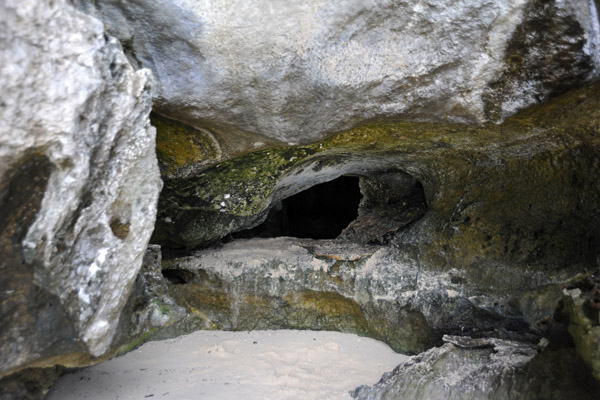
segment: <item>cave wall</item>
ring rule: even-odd
[[[598,119],[598,87],[596,83],[521,114],[501,124],[482,127],[419,123],[396,123],[368,124],[312,145],[264,150],[217,164],[192,177],[166,179],[153,240],[162,245],[191,247],[208,244],[233,232],[259,225],[278,201],[311,186],[347,174],[375,177],[386,171],[404,171],[423,184],[427,205],[426,216],[398,235],[397,243],[416,248],[424,262],[442,267],[464,267],[483,262],[495,262],[537,266],[541,268],[566,268],[594,263],[600,244],[598,217],[599,184],[590,172],[599,166],[596,128]],[[372,197],[383,196],[383,191]]]
[[[412,354],[440,344],[443,334],[462,334],[534,342],[543,338],[561,346],[574,345],[595,378],[599,376],[597,302],[597,277],[592,271],[600,265],[600,188],[595,171],[599,170],[600,130],[600,33],[594,1],[515,0],[497,1],[347,1],[335,3],[313,0],[297,4],[259,0],[229,3],[230,14],[203,1],[7,0],[0,7],[0,79],[3,89],[0,132],[0,366],[0,396],[41,396],[63,367],[88,365],[134,348],[146,340],[170,337],[196,329],[310,328],[351,331],[376,337]],[[243,233],[261,226],[287,198],[342,176],[357,177],[362,196],[355,219],[331,242],[279,238],[246,240]],[[279,245],[293,248],[284,255],[278,248],[249,264],[247,246]]]

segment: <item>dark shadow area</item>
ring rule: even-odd
[[[193,273],[187,270],[179,269],[163,269],[161,272],[164,277],[172,284],[178,285],[182,285],[187,283],[194,278]]]
[[[331,181],[316,185],[304,191],[283,200],[272,209],[264,223],[254,228],[232,234],[230,238],[265,238],[287,236],[301,238],[324,239],[332,239],[338,237],[341,233],[358,215],[358,209],[362,196],[360,190],[358,177],[350,176],[343,176]]]
[[[421,182],[412,176],[402,171],[395,170],[393,171],[384,171],[373,173],[368,177],[361,178],[360,188],[364,197],[359,207],[359,215],[342,233],[341,238],[355,242],[369,244],[380,245],[389,243],[397,233],[407,229],[426,214],[428,208],[424,188]]]

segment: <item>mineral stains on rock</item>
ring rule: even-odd
[[[159,215],[153,241],[164,245],[192,247],[206,245],[230,234],[260,225],[282,200],[308,188],[344,175],[360,176],[363,197],[358,218],[343,235],[365,242],[384,242],[395,236],[400,244],[414,245],[425,262],[431,265],[467,267],[480,262],[506,262],[554,268],[592,261],[600,247],[599,216],[594,205],[600,201],[600,184],[587,173],[599,166],[598,117],[598,83],[527,111],[499,126],[493,125],[478,128],[455,125],[404,122],[369,124],[340,134],[328,140],[305,146],[263,150],[220,163],[188,178],[166,179],[160,202]],[[402,210],[401,196],[415,196],[415,206]],[[368,219],[379,215],[378,228],[381,232],[368,232]],[[415,190],[415,194],[401,194],[402,190]]]

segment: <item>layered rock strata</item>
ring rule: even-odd
[[[439,343],[444,333],[501,337],[535,342],[543,335],[556,335],[558,326],[552,322],[554,311],[561,297],[561,284],[568,278],[557,279],[557,275],[506,267],[492,271],[451,269],[443,272],[424,265],[391,248],[360,245],[345,241],[276,238],[266,239],[237,240],[220,248],[197,251],[193,255],[162,260],[163,275],[169,279],[168,294],[181,306],[187,308],[187,317],[171,330],[171,334],[197,329],[251,330],[256,329],[300,329],[333,330],[357,333],[382,340],[401,353],[417,354]],[[495,285],[488,285],[489,278],[497,281]],[[568,336],[563,325],[563,336]]]
[[[596,83],[584,89],[578,90],[526,111],[498,126],[468,127],[460,125],[399,122],[368,124],[311,145],[263,150],[217,164],[185,177],[166,177],[153,241],[172,247],[192,247],[210,244],[230,234],[259,225],[287,198],[303,190],[344,175],[359,176],[363,195],[358,218],[342,236],[360,243],[393,243],[412,253],[426,265],[445,269],[487,265],[491,271],[498,264],[529,266],[540,269],[578,269],[585,265],[594,265],[600,246],[600,216],[597,206],[600,202],[600,184],[592,173],[600,164],[599,119],[600,85]],[[411,192],[416,185],[422,187],[425,206],[411,207]]]

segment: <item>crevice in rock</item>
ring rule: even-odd
[[[412,224],[424,216],[427,210],[427,204],[422,183],[410,175],[398,170],[369,173],[369,176],[355,176],[345,175],[324,183],[320,183],[280,201],[274,205],[263,223],[253,228],[233,233],[227,237],[226,241],[233,239],[288,237],[305,238],[318,240],[339,238],[365,244],[385,244],[398,231]]]
[[[350,223],[357,218],[359,206],[362,196],[359,185],[359,177],[353,176],[341,176],[336,179],[313,186],[303,191],[284,199],[273,207],[266,220],[260,226],[232,234],[231,238],[268,238],[286,236],[301,238],[322,239],[333,239],[339,236]]]
[[[387,244],[397,232],[406,229],[424,216],[428,208],[424,188],[421,182],[405,172],[395,170],[393,171],[379,171],[361,179],[361,191],[364,197],[359,209],[359,216],[345,230],[342,235],[344,239],[367,244]]]
[[[163,277],[167,279],[171,284],[177,285],[181,285],[186,284],[194,278],[194,274],[188,270],[180,269],[164,269],[160,272],[162,272]]]

